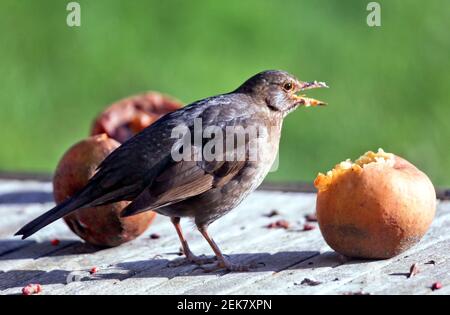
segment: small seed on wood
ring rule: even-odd
[[[160,235],[156,233],[152,233],[150,236],[151,239],[159,239],[160,237]]]
[[[320,285],[322,282],[314,280],[308,278],[304,278],[301,282],[300,284],[302,285],[315,286]]]
[[[279,215],[279,211],[275,209],[273,210],[272,210],[267,214],[265,214],[266,217],[270,217],[269,218],[274,216]]]
[[[56,246],[60,244],[60,240],[58,239],[52,239],[50,242],[52,246]]]
[[[432,291],[434,291],[442,288],[442,286],[441,282],[438,281],[438,282],[433,283],[431,287]]]
[[[306,221],[311,222],[317,222],[317,217],[315,213],[313,213],[305,215],[305,217]]]
[[[308,223],[305,223],[303,226],[303,231],[308,231],[316,229],[316,226]]]
[[[22,289],[22,295],[28,295],[37,294],[41,292],[42,292],[42,286],[39,284],[29,284],[23,288]]]
[[[268,228],[281,228],[288,229],[290,225],[290,223],[286,220],[279,220],[274,222],[273,222],[266,226]]]

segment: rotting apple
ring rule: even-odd
[[[105,133],[110,137],[122,143],[151,124],[162,116],[168,113],[176,110],[182,107],[182,103],[172,97],[153,91],[131,96],[118,101],[109,106],[97,116],[92,126],[91,135]]]
[[[377,153],[369,151],[353,163],[349,160],[337,164],[334,169],[325,174],[319,173],[314,183],[318,190],[316,207],[318,223],[324,238],[330,247],[341,254],[352,257],[375,259],[386,259],[397,255],[417,243],[427,231],[435,215],[436,203],[436,194],[433,185],[428,177],[411,163],[400,157],[379,149]]]
[[[94,245],[110,247],[116,246],[136,238],[146,230],[153,220],[156,214],[150,211],[124,218],[120,218],[120,213],[129,203],[129,201],[122,201],[107,205],[80,209],[64,217],[65,221],[71,230],[80,237],[87,242]],[[115,140],[110,138],[105,134],[90,137],[79,142],[74,145],[64,154],[57,167],[53,180],[53,184],[54,198],[56,203],[60,203],[73,195],[82,188],[95,173],[98,165],[103,161],[105,157],[121,144]]]

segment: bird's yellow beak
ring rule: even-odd
[[[322,101],[307,97],[305,95],[301,94],[300,95],[294,94],[293,96],[299,105],[307,107],[311,106],[315,107],[316,106],[322,106],[326,105],[326,103]],[[322,82],[315,81],[311,82],[300,82],[299,91],[300,92],[301,91],[318,88],[328,88],[328,87],[325,82]]]

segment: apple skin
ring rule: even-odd
[[[134,239],[143,233],[149,226],[154,219],[156,215],[153,211],[149,211],[125,218],[120,218],[120,213],[129,203],[129,201],[122,201],[102,206],[86,208],[77,210],[65,216],[64,220],[72,231],[88,243],[99,246],[106,247],[111,247],[116,246]],[[74,145],[64,154],[57,167],[53,180],[53,187],[54,199],[56,203],[60,203],[73,195],[87,184],[88,180],[95,174],[97,166],[103,161],[105,157],[121,144],[115,140],[110,138],[105,134],[92,136],[79,142]]]
[[[164,115],[174,111],[182,107],[182,103],[170,96],[153,91],[131,96],[115,102],[102,111],[96,118],[93,123],[90,134],[93,135],[104,133],[121,143],[124,142],[150,125]]]
[[[351,171],[344,174],[331,183],[327,189],[318,191],[316,207],[318,223],[322,234],[328,245],[336,251],[346,256],[367,259],[385,259],[393,257],[403,252],[418,242],[428,230],[434,217],[436,208],[436,195],[434,187],[429,178],[412,164],[404,159],[394,155],[394,165],[372,163],[365,166],[362,172]]]

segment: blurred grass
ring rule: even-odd
[[[125,96],[150,89],[172,94],[187,103],[233,89],[254,73],[267,69],[280,68],[295,74],[301,79],[327,81],[331,89],[307,93],[329,102],[329,107],[316,109],[300,109],[289,116],[285,122],[280,154],[280,168],[269,176],[271,180],[312,180],[318,171],[325,171],[342,159],[355,158],[367,150],[380,147],[405,157],[427,173],[437,185],[450,185],[450,58],[449,18],[450,0],[417,1],[380,1],[382,8],[382,27],[369,28],[366,23],[366,1],[278,1],[272,0],[226,1],[152,1],[80,0],[82,25],[79,29],[66,27],[66,0],[1,0],[0,5],[0,126],[0,170],[52,171],[61,155],[71,144],[87,135],[93,117],[106,105]]]

